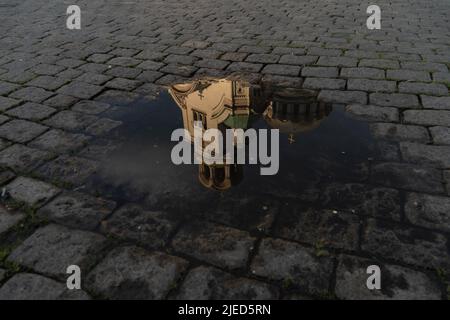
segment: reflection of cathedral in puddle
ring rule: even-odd
[[[184,128],[188,130],[193,142],[194,132],[194,122],[201,121],[204,130],[213,128],[218,129],[224,134],[226,129],[246,129],[250,127],[255,115],[262,114],[269,126],[289,135],[290,142],[294,142],[294,135],[300,132],[308,131],[318,127],[322,119],[328,115],[331,110],[331,105],[317,102],[311,92],[293,89],[269,90],[263,90],[258,86],[252,86],[246,82],[222,79],[218,80],[212,80],[208,79],[170,86],[169,92],[182,111]],[[225,190],[242,181],[243,173],[242,165],[234,164],[218,164],[208,165],[204,163],[199,165],[199,180],[205,187],[221,190]]]

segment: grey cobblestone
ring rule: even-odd
[[[176,299],[199,300],[214,299],[212,300],[233,299],[269,300],[276,298],[278,294],[275,289],[264,283],[246,278],[238,278],[214,268],[200,266],[190,271],[183,283],[178,294],[176,295]]]
[[[0,126],[0,137],[16,142],[23,143],[27,142],[31,140],[40,135],[48,129],[48,127],[30,121],[24,120],[12,120]]]
[[[395,225],[380,220],[370,219],[363,233],[363,238],[362,249],[378,256],[382,256],[397,261],[426,268],[449,268],[450,262],[446,246],[447,239],[441,234],[429,232],[425,234],[414,229],[403,226]]]
[[[448,126],[450,119],[450,111],[418,110],[408,110],[403,113],[405,123],[434,126],[437,125]]]
[[[106,239],[98,234],[84,231],[73,230],[57,225],[51,224],[37,230],[11,253],[7,260],[34,270],[40,273],[59,278],[65,280],[67,267],[74,264],[79,266],[83,270],[88,270],[95,261],[96,257],[106,246]]]
[[[361,104],[367,104],[367,93],[360,91],[350,91],[328,90],[321,90],[317,98],[321,101],[333,103],[337,103],[350,104],[354,103]]]
[[[395,92],[397,88],[396,87],[396,82],[394,81],[379,80],[361,79],[348,79],[347,86],[348,90],[366,91],[373,92]]]
[[[180,258],[171,256],[158,252],[150,253],[138,247],[119,247],[110,252],[100,264],[88,275],[89,282],[89,289],[109,299],[161,299],[165,297],[187,266],[187,261]]]
[[[429,145],[414,143],[400,143],[400,149],[402,154],[402,158],[406,161],[416,163],[429,163],[437,167],[444,168],[450,168],[450,146],[439,146]]]
[[[398,122],[399,118],[399,113],[397,108],[387,107],[382,107],[371,105],[352,104],[347,106],[345,110],[357,118],[367,121],[372,122],[378,121],[379,122]]]
[[[345,89],[346,80],[341,79],[319,78],[306,78],[303,84],[303,87],[309,89],[329,89],[334,90]]]
[[[406,93],[412,93],[430,95],[435,95],[439,96],[446,95],[448,94],[448,90],[446,86],[442,84],[434,83],[409,82],[400,82],[399,85],[399,92]]]
[[[352,256],[341,255],[339,259],[339,264],[337,269],[336,290],[337,297],[343,299],[370,300],[374,299],[389,300],[391,299],[396,300],[440,300],[441,293],[437,281],[431,278],[426,274],[402,267],[394,265],[383,265],[381,268],[381,282],[384,283],[381,290],[367,290],[366,284],[367,276],[366,270],[369,265],[378,265],[378,262]]]
[[[20,221],[25,218],[25,214],[20,212],[10,212],[7,210],[2,206],[0,206],[0,236],[2,235],[14,226]],[[0,283],[2,280],[1,274],[0,273]]]
[[[449,145],[450,145],[450,128],[446,127],[436,126],[437,127],[433,127],[429,128],[434,144]]]
[[[293,287],[300,288],[308,293],[322,294],[327,293],[332,269],[332,262],[331,258],[326,256],[318,257],[312,251],[292,242],[288,242],[276,239],[266,238],[261,242],[259,250],[251,265],[252,273],[259,276],[268,278],[277,281],[284,281]]]
[[[246,232],[235,229],[207,223],[205,224],[191,224],[183,227],[181,231],[177,234],[171,244],[177,252],[182,252],[185,254],[190,255],[200,260],[204,260],[214,265],[231,269],[243,268],[247,263],[249,254],[256,239],[252,237]]]
[[[377,79],[384,79],[385,77],[385,72],[384,70],[373,68],[360,67],[356,68],[342,68],[341,71],[341,77],[348,78],[358,78]]]
[[[338,68],[332,67],[304,67],[303,69],[302,67],[301,75],[304,77],[317,77],[330,78],[334,78],[338,77]]]
[[[395,80],[416,81],[420,81],[427,82],[431,81],[430,73],[429,72],[421,71],[407,70],[403,70],[399,69],[401,70],[387,70],[386,73],[386,78],[388,79]]]
[[[360,67],[368,67],[384,69],[399,69],[400,67],[399,62],[394,60],[380,59],[361,59],[358,65]]]
[[[429,136],[426,128],[420,126],[406,125],[386,123],[375,123],[370,125],[370,128],[373,135],[378,138],[389,139],[397,141],[402,140],[422,142],[425,143],[429,141]]]
[[[417,96],[410,94],[404,94],[394,93],[390,94],[384,93],[371,93],[369,97],[370,103],[376,105],[389,107],[410,108],[416,108],[420,107],[419,100]]]
[[[431,96],[421,95],[422,105],[423,103],[424,108],[431,109],[446,109],[450,110],[450,97],[437,97]]]
[[[450,207],[450,199],[447,197],[427,195],[425,194],[411,193],[407,195],[405,206],[405,214],[407,219],[413,224],[447,232],[450,230],[450,218],[448,214]]]
[[[3,300],[89,300],[90,298],[88,294],[82,290],[76,290],[72,291],[68,290],[66,285],[45,277],[39,275],[28,273],[20,273],[15,275],[0,288],[0,299]]]

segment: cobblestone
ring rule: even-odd
[[[156,252],[150,253],[138,247],[119,247],[110,252],[100,264],[99,263],[88,276],[88,285],[89,289],[109,299],[163,299],[168,293],[187,266],[187,262],[183,259]]]
[[[275,299],[278,295],[277,291],[273,288],[266,284],[258,281],[244,278],[237,278],[212,267],[199,266],[189,272],[184,281],[175,299],[190,300],[204,300],[208,299],[217,300],[232,299],[243,300],[266,300]]]
[[[352,104],[347,106],[345,110],[357,118],[360,119],[371,122],[379,121],[382,122],[399,122],[399,113],[397,108],[387,107],[382,107],[371,105]]]
[[[374,299],[389,300],[440,300],[441,293],[437,281],[431,278],[426,274],[409,269],[394,265],[383,265],[381,268],[381,283],[383,283],[381,290],[367,290],[366,284],[367,278],[366,270],[369,265],[378,265],[379,262],[352,256],[341,255],[339,260],[339,264],[337,269],[336,290],[337,297],[343,299],[370,300]]]
[[[450,119],[450,111],[445,111],[423,110],[408,110],[403,113],[405,123],[433,126],[436,125],[448,126]]]
[[[0,126],[0,137],[16,142],[23,143],[30,141],[44,132],[48,129],[48,127],[38,124],[34,122],[23,120],[12,120]]]
[[[73,290],[75,291],[68,290],[66,285],[45,277],[39,275],[27,273],[20,273],[15,275],[0,288],[0,299],[3,300],[89,300],[90,298],[88,294],[81,290]]]
[[[100,235],[84,231],[73,230],[57,225],[51,224],[37,230],[11,253],[8,257],[8,261],[16,263],[43,274],[59,278],[65,281],[67,267],[74,264],[79,266],[83,270],[88,270],[93,264],[97,258],[96,257],[105,247],[107,240]]]
[[[226,267],[230,269],[242,268],[246,265],[250,251],[253,247],[254,242],[256,239],[252,237],[246,232],[235,229],[213,224],[206,223],[204,224],[191,224],[183,227],[174,238],[172,245],[176,251],[192,256],[197,259],[206,261],[219,267]]]
[[[319,294],[327,293],[332,270],[332,262],[331,258],[326,256],[318,257],[311,251],[295,243],[276,239],[266,238],[261,242],[259,250],[251,265],[252,273],[259,276],[268,278],[277,281],[283,281],[289,287],[300,289],[306,293]]]
[[[362,249],[379,256],[412,265],[420,266],[426,268],[448,268],[450,264],[447,248],[447,239],[441,234],[429,232],[422,232],[417,229],[396,225],[379,220],[372,219],[367,222],[367,225],[363,233]]]

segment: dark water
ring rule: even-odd
[[[294,107],[281,107],[280,123],[284,126],[280,133],[279,172],[274,176],[260,176],[260,165],[242,165],[231,169],[234,174],[231,185],[221,190],[201,184],[199,177],[199,165],[193,164],[174,165],[171,160],[171,150],[178,142],[171,142],[171,133],[178,128],[183,128],[183,120],[181,108],[168,92],[162,92],[155,100],[139,99],[127,106],[118,106],[104,115],[109,118],[122,121],[122,125],[109,134],[107,138],[120,143],[120,147],[110,154],[103,162],[100,170],[91,181],[91,187],[101,194],[106,194],[120,202],[139,202],[158,209],[204,211],[209,210],[217,201],[221,201],[259,197],[266,199],[272,199],[289,197],[301,201],[315,201],[322,187],[334,182],[345,182],[362,181],[367,178],[366,169],[372,156],[373,144],[367,123],[356,120],[347,114],[342,105],[322,105],[318,107],[314,97],[302,98],[302,93],[290,95],[288,100],[283,93],[282,98]],[[271,101],[279,100],[275,89],[271,89],[269,93],[257,93],[259,103],[240,110],[250,109],[250,113],[245,124],[247,128],[270,129],[273,124],[264,112]],[[312,112],[308,104],[315,106],[320,112]],[[295,110],[297,97],[299,106],[303,111]]]

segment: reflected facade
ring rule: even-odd
[[[252,127],[252,123],[258,119],[264,119],[271,128],[278,129],[287,136],[289,143],[294,143],[297,135],[317,128],[323,120],[332,110],[331,105],[317,101],[315,92],[307,90],[284,88],[276,88],[251,85],[245,81],[224,79],[207,79],[172,85],[169,89],[169,93],[181,110],[184,128],[189,132],[192,143],[194,139],[194,122],[201,121],[204,130],[219,129],[225,138],[225,129],[241,129],[245,130]],[[206,187],[219,190],[225,190],[239,183],[243,177],[243,166],[238,164],[227,164],[216,164],[208,165],[204,163],[200,164],[198,176],[200,183]]]

